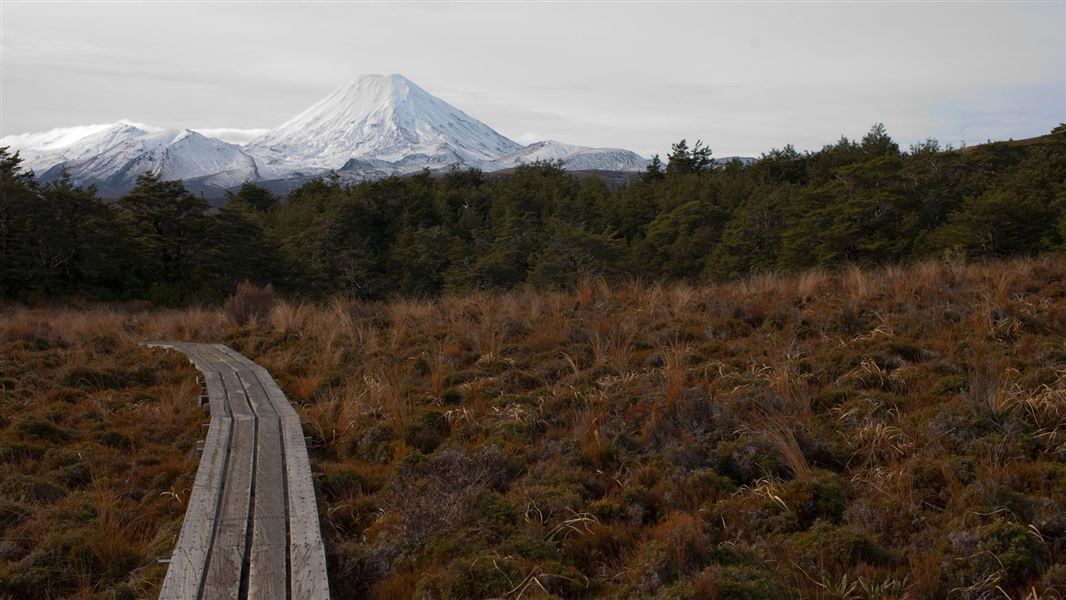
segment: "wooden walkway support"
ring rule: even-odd
[[[210,412],[210,421],[183,525],[161,591],[160,600],[316,600],[329,598],[325,556],[306,447],[299,418],[272,377],[264,368],[224,345],[183,342],[151,342],[146,345],[183,352],[202,374],[202,398]]]

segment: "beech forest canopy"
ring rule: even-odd
[[[243,186],[216,212],[179,182],[143,175],[134,189],[118,201],[103,201],[93,188],[79,188],[64,180],[40,184],[9,150],[0,148],[0,293],[5,299],[30,301],[65,295],[104,300],[144,300],[167,305],[216,302],[232,292],[238,282],[269,283],[289,295],[315,297],[337,293],[373,299],[398,295],[428,296],[471,289],[506,289],[524,285],[546,288],[569,287],[582,277],[726,281],[762,272],[788,272],[849,264],[868,266],[941,256],[986,258],[1036,254],[1063,248],[1066,237],[1066,124],[1043,137],[954,149],[932,140],[902,150],[878,123],[860,141],[843,138],[814,152],[799,152],[790,146],[770,151],[751,164],[716,164],[707,145],[678,142],[664,160],[655,159],[640,179],[613,189],[596,177],[577,179],[552,162],[529,164],[499,178],[471,170],[390,178],[347,186],[330,177],[309,182],[282,199],[250,183]]]

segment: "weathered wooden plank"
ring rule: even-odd
[[[230,419],[222,418],[210,428],[204,446],[204,450],[190,496],[186,516],[174,551],[171,557],[171,565],[159,596],[164,599],[175,599],[196,598],[204,575],[216,517],[219,493],[229,435]]]
[[[201,584],[205,575],[208,557],[212,541],[230,436],[231,420],[224,410],[213,410],[201,458],[190,494],[185,517],[159,597],[164,600],[188,600],[198,598]],[[203,373],[209,390],[217,390],[220,383],[217,373],[203,363],[193,359],[193,355],[187,355]],[[157,346],[184,352],[183,344],[154,344]]]
[[[203,375],[212,417],[183,526],[160,597],[167,599],[196,600],[276,598],[325,599],[329,597],[325,558],[307,453],[299,417],[265,368],[225,346],[184,342],[157,342],[148,345],[183,351]]]
[[[303,431],[297,414],[273,378],[266,369],[226,346],[216,345],[217,349],[244,363],[257,378],[273,404],[279,416],[285,452],[286,476],[288,491],[290,577],[292,598],[298,600],[323,600],[329,598],[328,580],[324,544],[322,540],[317,506]]]
[[[221,377],[227,410],[233,419],[232,434],[225,480],[210,558],[204,583],[202,597],[209,600],[222,599],[237,599],[241,597],[241,583],[247,548],[247,538],[252,499],[252,487],[254,472],[256,421],[240,382],[232,371],[218,361],[218,355],[209,347],[202,346],[195,349],[201,356],[210,361]]]
[[[248,587],[249,598],[285,598],[287,593],[288,565],[288,524],[286,506],[286,487],[282,441],[278,416],[273,405],[259,381],[245,363],[216,347],[219,359],[232,370],[242,385],[258,423],[254,494],[254,512]]]

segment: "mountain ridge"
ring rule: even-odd
[[[120,195],[133,186],[138,175],[147,172],[195,183],[201,192],[224,195],[225,190],[249,182],[284,182],[283,189],[337,170],[350,182],[428,170],[439,171],[454,167],[501,171],[538,161],[554,161],[571,171],[641,172],[650,161],[634,152],[618,148],[596,148],[546,140],[523,146],[424,89],[400,74],[360,76],[341,86],[280,125],[255,137],[242,130],[216,128],[216,132],[236,132],[242,144],[227,142],[194,129],[164,129],[125,119],[113,123],[52,129],[46,132],[11,135],[0,138],[0,146],[9,146],[21,153],[27,167],[33,169],[44,182],[67,172],[76,185],[97,185],[103,195]]]

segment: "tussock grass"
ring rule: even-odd
[[[992,263],[930,262],[872,270],[813,271],[793,276],[766,274],[724,285],[622,283],[586,278],[572,292],[527,290],[381,302],[335,299],[318,304],[278,299],[263,318],[238,325],[221,310],[151,311],[135,307],[5,308],[0,338],[3,345],[0,516],[0,591],[35,597],[150,593],[162,574],[149,555],[168,551],[195,463],[191,449],[200,418],[182,399],[196,391],[187,364],[137,347],[140,339],[165,337],[226,342],[271,369],[304,418],[331,556],[330,572],[337,597],[481,598],[498,597],[828,598],[1056,597],[1063,594],[1066,542],[1066,263],[1050,257]],[[76,547],[59,525],[79,508],[87,511]]]
[[[0,460],[0,596],[18,598],[127,598],[155,596],[165,568],[155,558],[169,553],[176,539],[197,459],[192,449],[199,433],[202,415],[196,399],[199,391],[186,360],[138,346],[140,340],[183,332],[220,335],[225,328],[216,311],[150,311],[136,308],[36,309],[5,307],[0,310]]]

